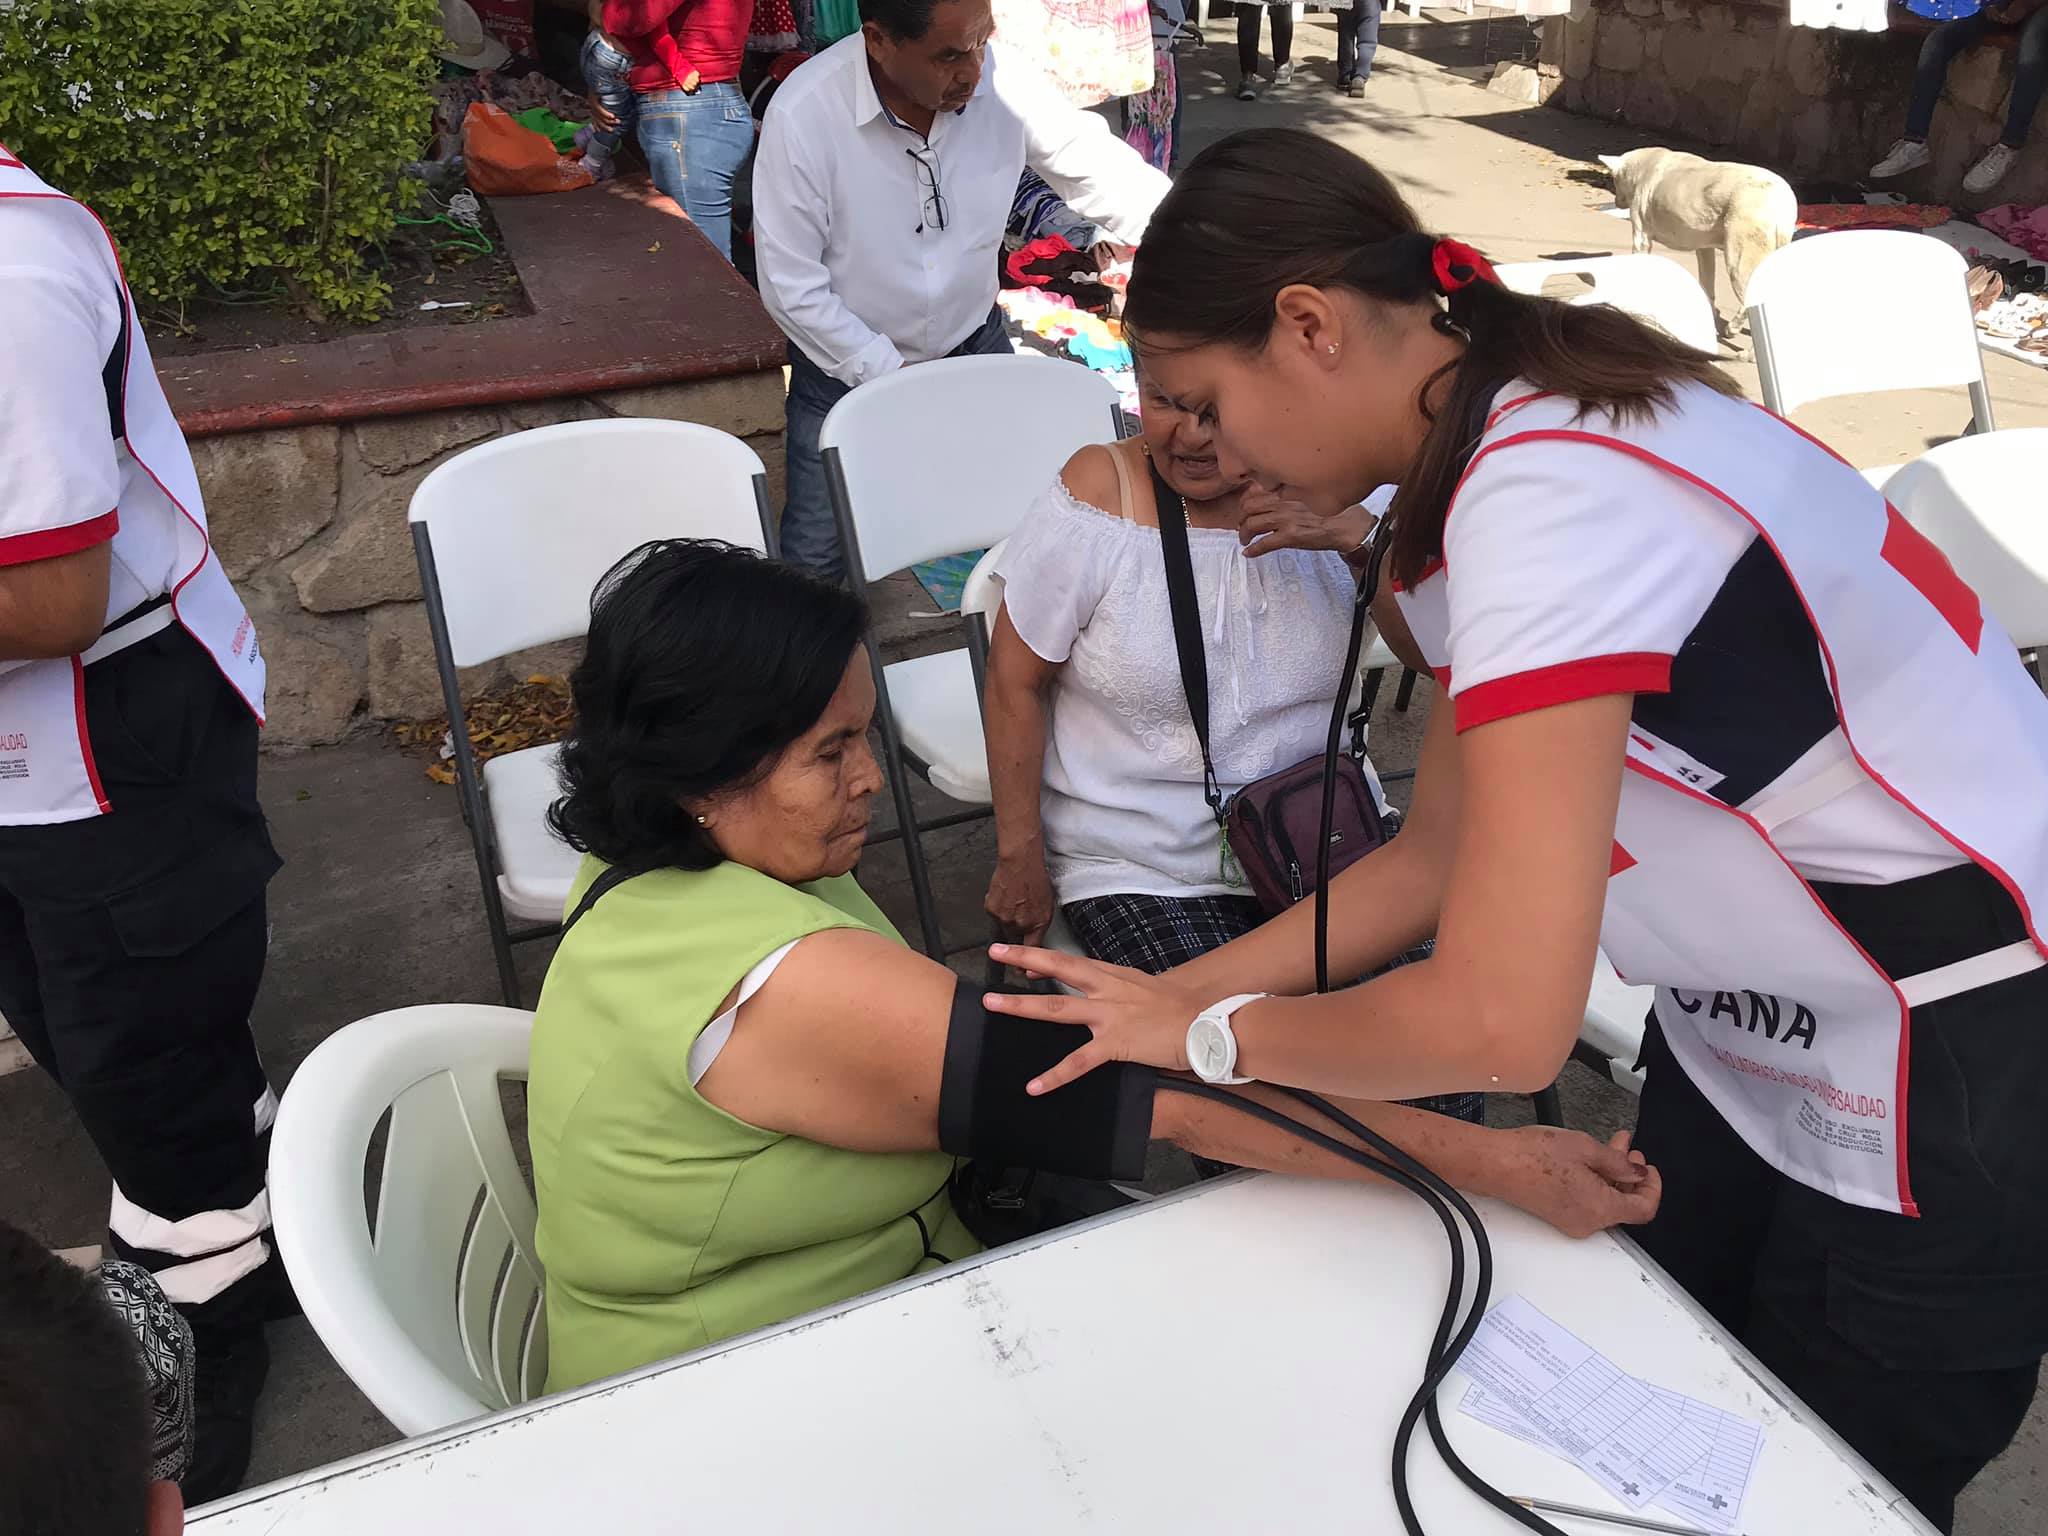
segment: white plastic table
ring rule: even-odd
[[[360,1532],[566,1536],[695,1531],[774,1532],[1174,1533],[1398,1532],[1387,1459],[1395,1423],[1416,1379],[1447,1279],[1448,1257],[1437,1221],[1402,1191],[1258,1176],[1221,1180],[921,1278],[672,1363],[258,1489],[195,1513],[195,1536],[360,1536]],[[1570,1241],[1514,1211],[1483,1204],[1497,1259],[1496,1296],[1519,1293],[1632,1373],[1763,1421],[1767,1433],[1743,1515],[1744,1536],[1861,1536],[1932,1529],[1623,1240]],[[1445,1424],[1469,1462],[1508,1493],[1616,1508],[1578,1469],[1454,1412],[1460,1376],[1447,1394]],[[1459,1487],[1424,1442],[1413,1455],[1411,1481],[1424,1523],[1447,1536],[1518,1530]],[[1575,1533],[1615,1530],[1563,1519]]]

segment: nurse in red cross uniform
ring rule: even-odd
[[[44,183],[0,146],[0,1012],[68,1098],[113,1176],[109,1230],[118,1255],[144,1265],[191,1321],[198,1350],[195,1452],[183,1486],[189,1504],[233,1491],[249,1459],[252,1409],[268,1368],[262,1323],[290,1298],[272,1247],[264,1169],[275,1103],[247,1023],[267,945],[264,888],[279,865],[256,797],[256,749],[265,675],[253,625],[210,547],[192,460],[162,391],[110,237],[89,210]]]
[[[1313,998],[1312,902],[1160,979],[1042,951],[998,952],[1077,987],[1082,999],[1005,998],[996,1007],[1090,1026],[1094,1038],[1036,1086],[1049,1092],[1104,1058],[1142,1061],[1197,1070],[1367,1098],[1547,1087],[1576,1040],[1598,944],[1627,980],[1656,987],[1636,1147],[1662,1170],[1665,1199],[1644,1247],[1940,1527],[1952,1525],[1956,1495],[2022,1423],[2048,1343],[2048,1043],[2048,704],[1998,625],[1932,546],[1827,448],[1743,400],[1711,361],[1618,311],[1509,293],[1474,249],[1428,235],[1387,179],[1347,151],[1302,133],[1269,129],[1227,139],[1196,159],[1154,216],[1125,313],[1152,390],[1215,431],[1227,468],[1333,512],[1394,484],[1386,562],[1404,622],[1438,683],[1405,830],[1331,886],[1331,975],[1359,977],[1434,932],[1435,957],[1351,989]]]

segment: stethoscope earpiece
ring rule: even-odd
[[[1438,311],[1432,318],[1432,327],[1442,334],[1453,337],[1467,344],[1471,344],[1472,338],[1470,330],[1455,320],[1446,311]]]

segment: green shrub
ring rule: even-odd
[[[339,319],[374,319],[388,302],[388,287],[364,258],[365,245],[389,238],[397,209],[396,172],[423,153],[430,127],[439,10],[432,0],[17,0],[0,11],[0,138],[46,181],[93,207],[117,237],[131,287],[154,306],[177,314],[206,282],[227,290],[282,283],[295,295]]]

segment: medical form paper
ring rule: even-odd
[[[1715,1531],[1734,1533],[1762,1437],[1760,1424],[1631,1376],[1520,1297],[1510,1296],[1488,1313],[1458,1365],[1474,1382],[1459,1404],[1462,1413],[1576,1463],[1615,1497],[1634,1510],[1651,1503]]]

